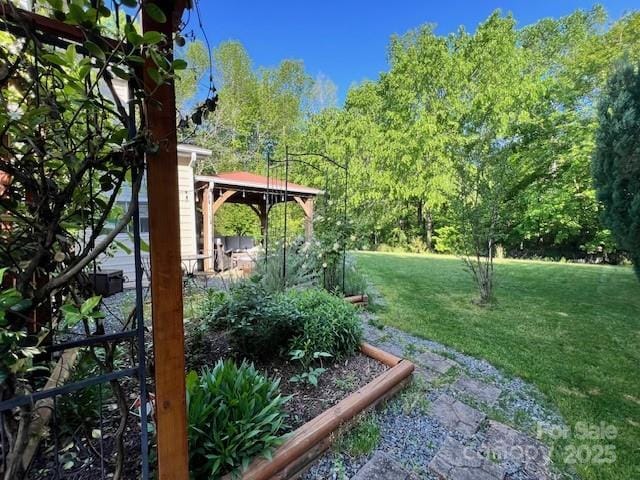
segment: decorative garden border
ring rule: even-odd
[[[367,343],[362,343],[361,348],[362,354],[391,367],[366,385],[351,394],[337,404],[295,430],[287,441],[274,452],[271,461],[263,458],[254,460],[241,476],[242,480],[288,480],[298,476],[330,446],[333,440],[332,434],[342,425],[364,411],[370,409],[392,397],[409,383],[414,369],[414,364],[377,348]],[[223,478],[227,480],[232,476],[228,475]]]

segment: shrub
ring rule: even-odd
[[[232,347],[246,356],[264,358],[279,354],[286,349],[288,341],[294,336],[298,328],[299,316],[295,308],[285,295],[268,293],[260,283],[250,281],[239,284],[232,288],[223,306],[218,310],[213,320],[213,324],[226,327],[230,333],[230,340]]]
[[[352,354],[358,349],[362,335],[360,323],[353,306],[323,289],[315,288],[303,291],[291,290],[285,293],[268,293],[260,283],[249,281],[233,287],[221,306],[216,306],[213,317],[209,320],[212,324],[228,330],[231,346],[245,356],[265,359],[295,350],[303,350],[306,354],[301,360],[307,365],[315,352],[325,352],[337,358]]]
[[[336,358],[353,354],[359,347],[362,337],[362,327],[353,306],[346,303],[343,299],[332,295],[321,289],[312,289],[304,291],[291,291],[288,295],[292,300],[302,319],[301,329],[291,343],[291,350],[304,350],[308,355],[312,355],[316,352],[325,352]]]
[[[288,399],[279,394],[279,382],[270,380],[256,371],[253,365],[243,362],[239,367],[232,361],[220,361],[211,369],[204,369],[199,377],[194,371],[187,375],[187,402],[189,425],[189,463],[192,476],[196,479],[219,478],[230,471],[235,474],[246,469],[252,459],[259,456],[268,456],[273,449],[282,443],[281,432],[285,425],[285,415],[282,408]]]
[[[599,127],[596,136],[596,148],[593,159],[593,176],[598,198],[604,207],[602,214],[602,219],[605,225],[610,228],[620,248],[629,252],[630,257],[633,261],[638,279],[640,279],[640,142],[638,142],[638,129],[640,125],[640,68],[630,63],[622,63],[614,72],[607,83],[601,98],[598,110]]]
[[[302,239],[298,239],[288,244],[286,258],[283,254],[282,243],[278,242],[274,247],[275,251],[269,254],[268,259],[262,254],[256,261],[256,275],[265,290],[272,293],[281,292],[291,287],[306,288],[316,285],[319,279],[319,269],[317,263],[317,258],[310,243],[306,242]],[[286,268],[283,273],[283,265],[286,260]]]
[[[209,289],[206,294],[206,296],[201,302],[198,307],[199,318],[205,320],[210,326],[219,326],[219,322],[223,318],[221,314],[227,304],[227,294],[223,291],[219,290]]]
[[[351,256],[347,256],[344,282],[344,296],[365,294],[367,292],[368,286],[366,279],[362,273],[356,268],[355,262]],[[341,287],[342,277],[342,263],[339,264],[339,282]]]

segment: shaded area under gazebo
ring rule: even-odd
[[[214,231],[215,214],[223,204],[228,203],[247,205],[254,211],[260,220],[261,232],[264,239],[267,232],[269,212],[274,205],[286,202],[295,202],[302,208],[305,218],[305,238],[310,239],[313,233],[313,221],[315,198],[324,192],[318,189],[289,182],[276,178],[263,176],[248,172],[239,171],[219,174],[214,176],[196,175],[195,180],[196,201],[201,205],[201,221],[195,223],[201,226],[197,234],[200,239],[201,253],[205,258],[204,268],[207,272],[213,268],[214,248]]]

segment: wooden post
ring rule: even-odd
[[[210,257],[204,260],[204,271],[210,271],[213,269],[213,243],[212,239],[213,235],[212,222],[212,183],[209,183],[202,193],[202,214],[203,254]]]
[[[176,125],[175,92],[173,82],[157,86],[147,72],[149,68],[155,68],[154,62],[147,57],[144,72],[144,84],[148,97],[145,106],[149,134],[159,145],[158,151],[147,155],[152,303],[157,433],[158,479],[163,480],[185,480],[189,479],[185,385],[185,369],[179,215],[178,167]],[[157,31],[165,35],[171,47],[172,42],[175,4],[171,0],[153,2],[166,14],[167,23],[158,23],[146,13],[144,5],[142,11],[143,32]]]
[[[305,214],[304,224],[305,234],[305,240],[311,241],[313,234],[314,201],[313,196],[303,200],[301,197],[295,196],[294,199],[301,207]]]

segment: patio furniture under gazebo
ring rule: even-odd
[[[201,254],[207,257],[204,263],[205,271],[213,269],[214,247],[214,215],[225,202],[247,205],[257,214],[260,220],[261,230],[264,239],[268,226],[268,216],[272,207],[278,203],[295,202],[303,209],[305,217],[305,238],[310,239],[313,233],[313,219],[315,198],[324,192],[322,190],[248,172],[239,171],[219,174],[214,176],[207,176],[199,175],[195,177],[195,189],[197,193],[197,199],[201,204],[202,218],[200,223],[201,227],[198,233],[202,245]]]

